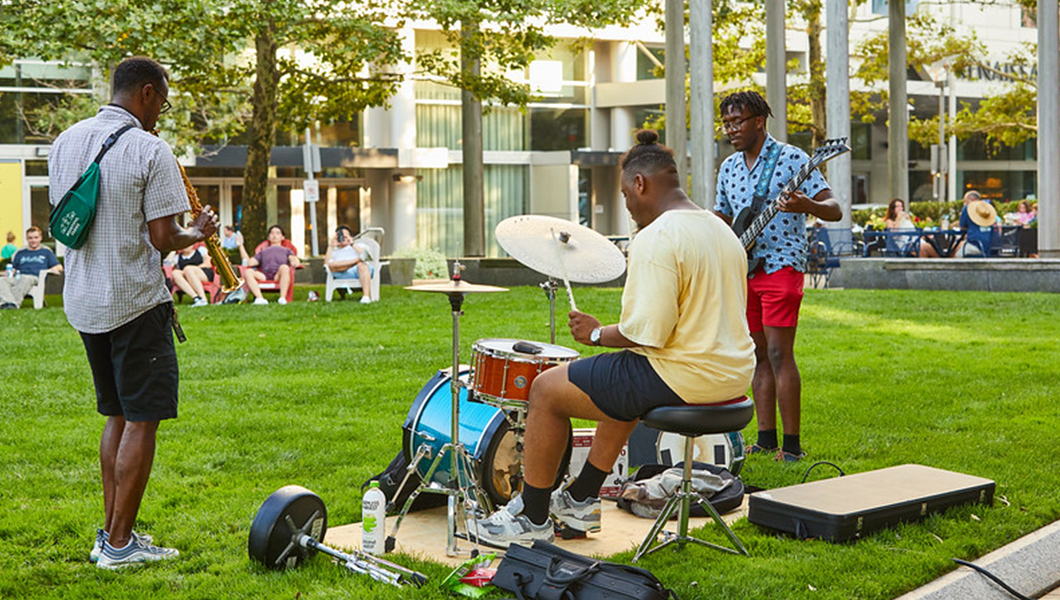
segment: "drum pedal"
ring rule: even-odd
[[[564,525],[555,525],[555,532],[556,536],[564,540],[583,539],[587,538],[587,532],[580,530],[574,529]]]

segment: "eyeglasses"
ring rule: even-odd
[[[727,131],[736,131],[740,129],[746,121],[755,118],[756,115],[745,118],[738,119],[722,123],[722,130]]]
[[[169,111],[172,107],[171,103],[168,101],[167,97],[163,95],[162,97],[163,99],[161,107],[159,114],[160,115],[164,114]]]

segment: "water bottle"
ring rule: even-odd
[[[362,539],[361,550],[369,554],[380,555],[384,554],[386,505],[386,496],[380,488],[378,481],[372,481],[362,500]]]
[[[9,280],[14,278],[14,266],[10,263],[9,262],[6,266],[6,276]]]

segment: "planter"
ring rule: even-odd
[[[416,261],[416,258],[398,258],[392,257],[387,259],[389,262],[388,268],[389,272],[389,283],[392,285],[407,286],[412,284]]]

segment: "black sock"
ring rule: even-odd
[[[777,436],[777,429],[772,429],[770,430],[759,430],[756,444],[760,447],[766,450],[771,450],[778,447]]]
[[[574,481],[567,489],[573,500],[581,502],[590,497],[598,497],[600,489],[610,472],[601,470],[597,468],[587,460],[578,476]]]
[[[794,455],[798,455],[802,453],[799,434],[790,435],[785,433],[783,436],[783,451]]]
[[[545,524],[549,517],[549,513],[551,492],[551,488],[538,488],[528,485],[524,480],[521,494],[524,506],[523,513],[533,523],[537,525]]]

